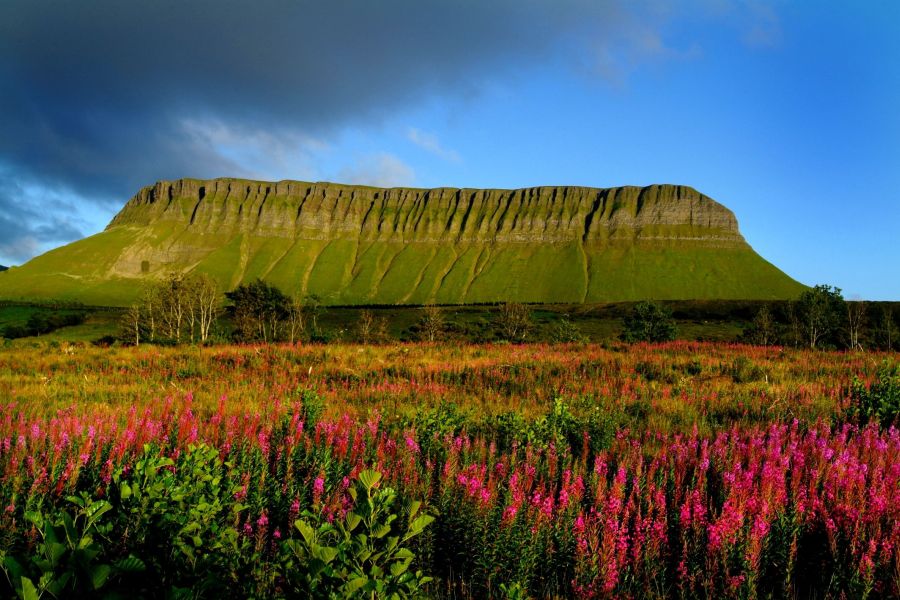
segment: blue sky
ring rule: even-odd
[[[292,9],[275,0],[258,3],[253,16],[237,4],[211,18],[199,1],[167,21],[142,11],[140,1],[120,14],[100,8],[96,14],[58,14],[39,1],[11,3],[0,10],[0,39],[0,86],[12,91],[0,107],[0,186],[0,264],[19,264],[34,254],[101,229],[138,186],[162,179],[239,175],[270,179],[332,180],[383,185],[511,187],[538,185],[616,186],[673,183],[691,185],[734,210],[745,237],[760,254],[803,283],[837,285],[847,297],[900,300],[900,21],[900,2],[801,2],[709,0],[614,2],[384,2],[376,14],[362,2],[335,3],[340,9],[300,2]],[[166,39],[166,47],[150,53],[131,40]],[[268,30],[267,23],[284,23],[285,36]],[[248,33],[230,37],[229,28]]]

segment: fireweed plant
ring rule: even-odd
[[[608,348],[591,345],[446,347],[424,344],[374,348],[357,346],[95,349],[34,348],[0,352],[0,552],[3,597],[338,597],[819,598],[892,598],[900,595],[900,438],[893,415],[861,411],[855,404],[893,385],[892,355],[824,353],[675,342]]]

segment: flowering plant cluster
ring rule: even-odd
[[[375,597],[459,597],[698,598],[820,597],[887,598],[900,596],[900,430],[875,418],[864,424],[849,419],[841,389],[865,385],[865,370],[839,378],[842,355],[826,355],[818,368],[801,353],[784,359],[797,372],[835,373],[815,381],[792,380],[782,388],[718,382],[704,406],[734,406],[734,396],[749,407],[703,427],[654,412],[698,397],[665,383],[668,373],[713,372],[722,379],[737,355],[786,374],[776,357],[712,345],[699,359],[687,359],[690,349],[674,344],[644,348],[645,359],[617,366],[633,374],[614,381],[654,407],[642,416],[633,399],[610,406],[592,396],[557,397],[538,410],[500,412],[488,418],[475,408],[486,390],[473,393],[473,400],[431,408],[400,399],[393,415],[380,399],[370,405],[348,385],[346,402],[337,405],[331,391],[282,389],[277,382],[258,386],[269,398],[265,406],[209,395],[214,382],[203,380],[199,393],[181,392],[157,398],[148,390],[125,404],[109,397],[86,403],[40,402],[40,388],[21,384],[0,406],[0,558],[2,595],[96,597],[114,593],[152,597],[333,597],[364,592]],[[526,349],[482,349],[483,367],[457,368],[458,378],[482,378],[499,390],[511,369],[536,377],[514,360],[502,368],[492,363],[494,354],[531,361]],[[406,390],[412,378],[445,370],[434,361],[414,366],[400,353],[389,379]],[[567,349],[532,348],[530,352],[547,352],[554,370],[570,359],[569,378],[578,378],[589,362]],[[242,360],[261,360],[290,373],[295,350],[265,356],[245,347],[229,351]],[[83,372],[84,377],[116,379],[118,367],[106,363]],[[768,394],[768,404],[789,403],[766,420],[753,402]],[[589,346],[584,353],[612,364],[619,358]],[[0,357],[0,376],[15,372],[16,358]],[[156,365],[174,372],[162,354]],[[251,384],[234,381],[243,395]],[[567,380],[554,371],[547,380]]]

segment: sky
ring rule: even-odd
[[[616,186],[667,183],[690,185],[734,210],[744,237],[762,256],[804,284],[835,284],[847,298],[900,301],[900,2],[813,0],[337,0],[313,2],[298,0],[95,0],[87,3],[41,0],[4,0],[0,5],[0,264],[17,265],[47,250],[102,230],[122,205],[141,187],[162,180],[233,176],[269,180],[292,179],[391,186],[516,188],[538,185]]]

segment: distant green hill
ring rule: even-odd
[[[795,297],[804,287],[758,255],[742,238],[732,211],[689,187],[669,185],[601,189],[581,187],[540,187],[514,190],[381,188],[291,181],[272,183],[232,179],[201,180],[186,179],[147,186],[131,199],[103,232],[49,252],[0,274],[0,299],[58,298],[98,305],[125,305],[136,299],[144,284],[171,272],[204,271],[218,280],[224,290],[260,276],[289,293],[317,294],[330,304],[417,304],[429,302],[455,304],[502,301],[590,303],[647,299],[781,299]]]

